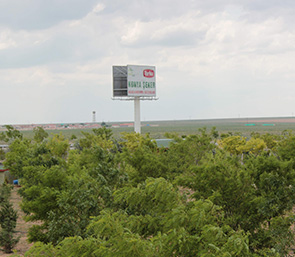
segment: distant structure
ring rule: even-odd
[[[137,133],[141,133],[140,105],[140,100],[157,100],[156,95],[156,70],[155,66],[131,65],[125,66],[113,66],[113,100],[130,100],[134,101],[134,131]]]
[[[96,112],[94,110],[92,113],[92,122],[95,123],[96,121]]]

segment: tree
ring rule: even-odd
[[[266,150],[266,146],[267,147],[263,139],[259,138],[252,138],[245,143],[245,144],[238,147],[237,148],[238,152],[253,154],[257,156],[260,153],[264,150]]]
[[[29,165],[32,150],[33,146],[31,143],[31,141],[25,138],[24,139],[16,138],[9,146],[9,152],[6,153],[4,164],[10,171],[13,175],[19,178],[23,177],[23,168]]]
[[[13,140],[19,138],[17,139],[21,139],[23,138],[23,134],[19,131],[14,128],[13,126],[9,125],[5,125],[6,131],[4,133],[5,139],[4,139],[7,143],[9,140]]]
[[[220,147],[224,149],[226,151],[234,155],[237,155],[242,154],[243,150],[243,148],[242,148],[246,143],[246,139],[245,137],[237,136],[230,136],[222,139],[219,143],[220,143]]]
[[[114,193],[117,209],[106,209],[93,219],[88,227],[88,238],[74,237],[66,238],[56,247],[40,244],[36,245],[28,252],[28,256],[34,257],[42,252],[46,252],[47,256],[86,256],[124,256],[128,257],[147,256],[241,256],[250,256],[247,237],[242,231],[234,231],[222,222],[222,209],[207,200],[185,201],[175,187],[162,178],[150,178],[136,187],[124,187]]]
[[[156,142],[149,137],[149,135],[143,136],[137,133],[133,133],[127,134],[127,133],[123,135],[123,140],[121,143],[123,147],[121,153],[117,154],[121,169],[128,174],[130,181],[135,185],[145,180],[149,177],[165,177],[168,171],[167,167],[163,161],[161,156],[157,148]]]
[[[54,136],[48,140],[39,143],[16,139],[12,144],[11,151],[6,162],[22,179],[22,188],[19,190],[23,198],[22,209],[28,215],[26,219],[33,221],[41,221],[43,225],[36,225],[29,229],[29,241],[35,241],[50,242],[57,244],[66,237],[73,236],[86,236],[86,229],[90,221],[90,217],[98,215],[101,210],[112,205],[112,194],[114,189],[120,187],[127,179],[126,175],[118,170],[114,154],[108,146],[113,147],[114,145],[111,139],[104,135],[110,135],[103,130],[103,134],[97,131],[94,134],[85,133],[85,137],[79,140],[81,148],[76,150],[69,150],[69,142],[60,134]]]
[[[10,188],[6,185],[4,184],[1,188],[1,193],[0,214],[0,224],[1,228],[0,235],[0,244],[3,248],[4,253],[11,253],[14,246],[18,243],[19,239],[20,238],[15,238],[15,230],[17,218],[17,213],[13,208],[11,203],[10,203],[8,198],[10,194]]]
[[[286,132],[283,134],[283,138],[278,144],[277,151],[280,157],[284,160],[288,160],[295,159],[295,136],[290,132]]]
[[[295,175],[291,162],[281,162],[273,156],[253,156],[246,159],[244,165],[222,151],[218,151],[214,158],[210,155],[199,164],[180,176],[176,180],[178,185],[188,188],[194,192],[194,199],[209,199],[215,204],[223,207],[226,223],[235,230],[240,228],[249,234],[249,246],[252,252],[261,251],[267,251],[273,247],[277,253],[286,254],[294,239],[290,229],[294,216],[290,212],[295,203],[295,180]]]
[[[271,134],[270,133],[262,134],[262,135],[256,132],[257,133],[252,132],[251,134],[251,138],[257,139],[258,138],[262,139],[265,143],[268,150],[275,151],[277,151],[276,150],[278,143],[280,140],[281,139],[279,135]]]
[[[173,142],[171,142],[168,151],[163,153],[163,161],[164,165],[168,167],[170,175],[173,177],[188,170],[193,166],[198,164],[207,154],[214,153],[216,148],[214,135],[216,132],[209,134],[206,131],[206,129],[200,129],[199,131],[200,133],[196,135],[189,135],[184,138],[171,134],[166,134],[166,137],[173,139]]]
[[[48,133],[41,127],[37,127],[33,129],[34,135],[34,139],[37,143],[41,143],[44,139],[48,137]]]

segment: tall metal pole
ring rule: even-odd
[[[139,98],[138,96],[134,98],[134,131],[137,133],[141,133],[141,129],[140,112],[140,96]]]

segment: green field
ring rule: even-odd
[[[149,133],[151,137],[156,139],[165,138],[165,133],[175,133],[182,135],[197,134],[200,128],[206,128],[209,132],[214,126],[220,134],[229,132],[236,133],[240,133],[244,136],[249,136],[253,132],[257,132],[263,134],[265,133],[280,134],[285,130],[295,130],[295,118],[291,117],[286,118],[255,118],[233,119],[191,120],[158,121],[149,121],[142,122],[142,134]],[[78,138],[82,136],[81,131],[91,132],[91,129],[64,129],[62,130],[48,130],[49,135],[50,134],[62,133],[65,137],[69,138],[73,135],[77,136]],[[118,128],[111,128],[115,138],[119,138],[122,132],[132,132],[134,131],[132,127],[122,127]],[[33,131],[22,131],[25,137],[32,138],[33,136]],[[109,126],[116,123],[108,123]]]

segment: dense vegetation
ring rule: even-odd
[[[197,135],[182,136],[167,134],[173,141],[168,149],[161,148],[147,135],[143,136],[133,133],[124,134],[120,140],[113,139],[111,131],[105,128],[95,129],[90,133],[83,132],[83,137],[75,140],[75,149],[70,149],[68,140],[61,134],[48,138],[42,129],[35,129],[34,141],[27,139],[9,127],[7,132],[1,136],[10,142],[10,150],[6,155],[5,165],[21,182],[20,194],[23,198],[22,208],[27,215],[27,220],[42,222],[29,230],[29,240],[35,243],[25,256],[209,256],[285,256],[291,251],[294,244],[294,234],[291,226],[294,222],[293,208],[295,203],[295,137],[289,130],[279,135],[253,133],[249,139],[231,133],[219,134],[214,128],[209,132],[202,128]]]
[[[15,232],[17,217],[17,212],[13,209],[12,205],[9,200],[11,191],[11,186],[6,184],[4,184],[4,185],[0,187],[0,224],[1,228],[0,235],[0,245],[5,253],[12,253],[12,250],[19,240],[15,235],[16,230]]]

